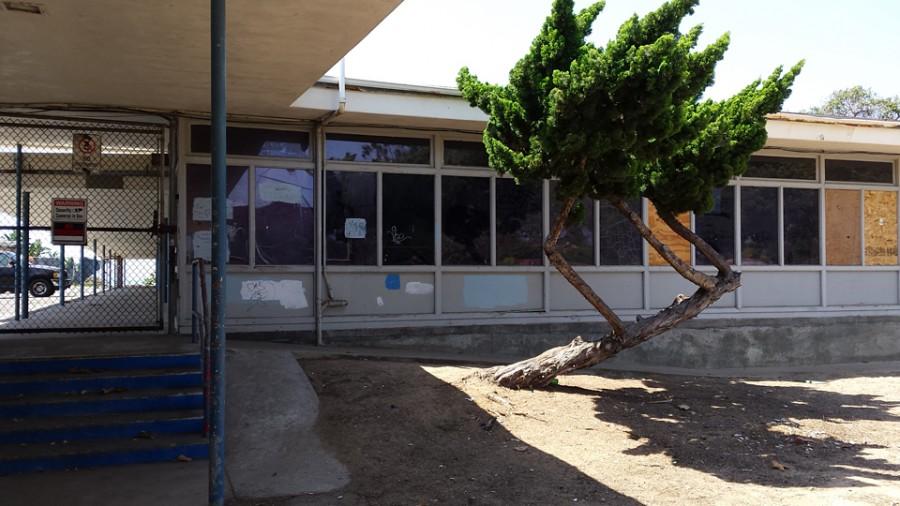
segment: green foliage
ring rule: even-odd
[[[822,106],[811,108],[809,112],[814,114],[830,116],[900,121],[900,96],[888,97],[881,97],[871,89],[859,85],[834,91]]]
[[[30,241],[28,256],[31,258],[38,258],[50,252],[49,248],[45,247],[40,239]],[[12,243],[16,242],[18,236],[16,231],[7,233],[3,237],[3,239]]]
[[[576,14],[572,0],[557,0],[529,52],[512,68],[508,85],[501,86],[480,82],[466,67],[460,70],[457,81],[464,98],[490,115],[483,139],[492,168],[521,180],[558,178],[562,196],[602,199],[647,196],[662,210],[703,212],[711,206],[711,191],[743,172],[751,153],[761,148],[766,141],[765,114],[779,111],[803,62],[785,72],[779,67],[769,78],[752,83],[740,93],[724,101],[702,100],[703,91],[713,83],[715,67],[730,43],[726,34],[704,49],[695,49],[702,29],[699,25],[682,34],[678,26],[692,11],[698,0],[672,0],[643,17],[633,16],[621,26],[615,38],[601,48],[585,40],[604,5],[600,1]]]

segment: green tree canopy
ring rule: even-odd
[[[633,16],[621,26],[615,38],[601,48],[585,40],[604,5],[601,1],[575,13],[573,0],[557,0],[529,52],[510,71],[509,85],[501,86],[481,82],[465,67],[459,73],[458,84],[463,96],[490,116],[483,138],[492,168],[520,179],[558,178],[562,196],[608,198],[649,197],[660,209],[676,213],[692,210],[703,213],[711,206],[711,191],[743,172],[751,153],[763,147],[765,140],[765,114],[779,111],[803,62],[785,72],[779,67],[767,78],[755,81],[731,98],[722,101],[704,100],[703,91],[713,83],[715,66],[722,58],[730,42],[727,33],[704,49],[696,49],[702,26],[696,26],[684,33],[678,29],[683,19],[692,12],[698,0],[672,0],[643,17]]]
[[[811,108],[809,112],[813,114],[829,116],[900,121],[900,96],[882,97],[871,89],[858,85],[849,88],[836,90],[828,98],[823,105]]]

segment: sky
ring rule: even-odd
[[[757,78],[766,76],[778,65],[790,66],[804,58],[807,64],[783,110],[799,112],[822,103],[832,91],[858,84],[873,88],[878,94],[892,96],[900,94],[900,31],[900,0],[702,0],[694,15],[685,20],[682,30],[703,23],[705,32],[699,43],[703,47],[725,32],[731,32],[731,47],[717,68],[716,82],[706,95],[717,100],[729,96]],[[455,77],[461,66],[467,66],[484,81],[506,83],[509,70],[528,49],[550,9],[552,0],[406,0],[347,55],[345,65],[347,77],[419,85],[455,86]],[[590,41],[601,46],[613,36],[622,22],[635,13],[643,14],[657,7],[663,0],[607,0],[606,7],[595,23]],[[576,8],[583,8],[591,2],[576,0]],[[337,66],[327,74],[337,75]]]

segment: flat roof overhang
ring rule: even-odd
[[[210,34],[209,3],[204,1],[90,0],[35,0],[42,12],[37,14],[10,10],[0,5],[0,104],[69,104],[204,113],[210,111]],[[290,105],[400,4],[402,0],[230,0],[227,7],[228,57],[228,104],[229,114],[295,118],[303,116]]]

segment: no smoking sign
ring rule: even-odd
[[[91,134],[77,133],[73,135],[73,169],[78,170],[91,171],[99,168],[101,161],[101,139],[99,135]]]

